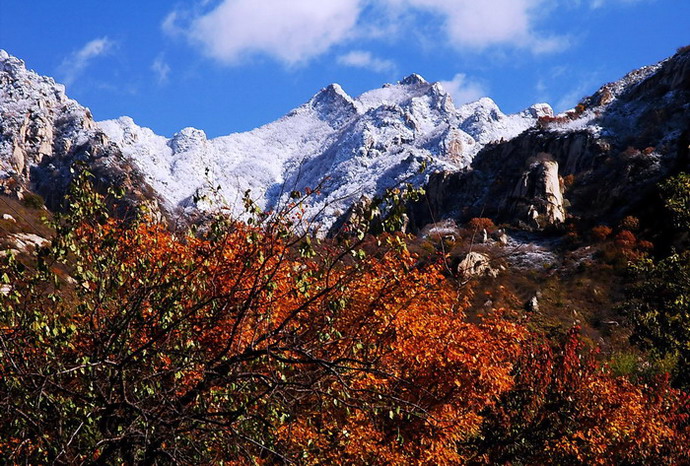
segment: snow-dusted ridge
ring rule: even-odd
[[[682,130],[689,105],[683,100],[690,85],[690,55],[684,52],[658,64],[637,69],[583,100],[577,111],[555,116],[549,104],[537,104],[515,114],[507,115],[488,97],[458,107],[440,83],[431,83],[416,74],[353,97],[336,84],[329,85],[283,117],[251,131],[210,139],[200,130],[186,127],[168,139],[138,125],[129,116],[96,123],[89,110],[67,97],[63,86],[26,68],[22,61],[0,50],[0,191],[18,184],[59,200],[71,180],[70,168],[76,160],[85,161],[103,185],[117,184],[133,194],[132,202],[151,201],[169,212],[207,210],[223,206],[240,215],[243,195],[248,189],[259,206],[270,211],[288,200],[291,191],[320,187],[318,194],[309,197],[306,216],[315,219],[324,232],[359,199],[379,194],[406,181],[421,187],[430,179],[441,182],[453,172],[472,181],[452,188],[463,192],[460,206],[452,193],[453,209],[473,206],[482,193],[492,191],[484,183],[508,166],[519,179],[525,169],[519,165],[530,149],[520,145],[527,142],[553,153],[571,136],[575,143],[553,157],[562,159],[564,172],[576,170],[585,151],[591,157],[635,137],[641,129],[645,131],[644,147],[669,148]],[[669,110],[661,123],[655,112],[661,104]],[[444,196],[437,188],[434,196]]]
[[[406,181],[422,185],[431,171],[461,169],[468,166],[476,153],[488,143],[509,139],[534,126],[540,116],[553,114],[549,105],[539,104],[517,114],[505,116],[491,99],[486,98],[456,108],[451,97],[439,83],[429,83],[418,75],[412,75],[395,84],[388,84],[353,99],[337,83],[324,88],[309,101],[278,120],[248,132],[208,139],[202,131],[186,128],[168,139],[136,125],[129,117],[100,122],[98,126],[146,176],[151,185],[172,206],[192,207],[201,194],[211,195],[209,188],[222,187],[219,194],[214,190],[214,202],[239,209],[242,194],[249,189],[261,207],[269,210],[285,200],[288,192],[321,186],[321,195],[311,198],[307,215],[318,215],[318,222],[327,227],[361,196],[372,196]]]
[[[116,169],[132,165],[140,172],[169,210],[226,207],[240,214],[243,194],[247,189],[262,208],[272,209],[286,200],[291,191],[320,186],[320,194],[310,197],[306,212],[326,228],[363,196],[372,196],[407,181],[421,186],[435,170],[455,171],[466,167],[485,144],[511,139],[535,125],[539,117],[553,114],[548,104],[538,104],[514,115],[505,115],[489,97],[457,107],[440,83],[429,83],[417,74],[351,98],[337,83],[330,85],[280,119],[251,131],[210,139],[200,130],[186,127],[170,138],[158,135],[127,117],[95,123],[88,110],[66,96],[63,86],[26,68],[22,61],[2,51],[0,58],[0,179],[22,175],[28,180],[30,168],[40,164],[52,170],[50,161],[75,154],[75,147],[89,147],[85,154],[101,148],[110,155],[103,158],[105,165]]]

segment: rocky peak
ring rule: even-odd
[[[553,117],[554,113],[552,107],[547,103],[539,103],[531,106],[526,109],[523,113],[527,114],[536,119],[543,117]]]
[[[337,125],[342,123],[353,116],[357,113],[357,107],[354,100],[345,92],[339,84],[334,83],[323,89],[318,93],[309,101],[308,105],[316,111],[322,120],[331,122]]]
[[[205,132],[201,130],[189,127],[183,129],[174,135],[170,142],[170,146],[175,153],[179,153],[186,152],[193,149],[198,148],[204,144],[207,140]]]
[[[427,84],[429,83],[420,75],[415,73],[413,73],[400,81],[399,84],[409,86],[415,86]]]
[[[94,127],[90,112],[65,96],[63,86],[55,83],[53,79],[41,76],[26,68],[24,62],[3,51],[0,55],[0,179],[12,177],[26,184],[30,183],[31,167],[41,163],[54,155],[67,152]]]
[[[435,170],[452,172],[467,167],[480,149],[490,142],[511,139],[535,124],[536,116],[547,111],[545,107],[535,107],[532,112],[505,116],[492,100],[487,98],[456,109],[450,96],[439,83],[430,83],[415,73],[398,82],[352,98],[337,84],[328,85],[306,103],[279,120],[251,131],[209,140],[201,129],[185,128],[170,138],[156,135],[152,130],[138,126],[128,117],[94,124],[89,111],[64,95],[64,88],[52,80],[26,70],[22,61],[2,53],[0,70],[7,68],[12,72],[0,72],[0,134],[0,173],[38,173],[45,179],[40,185],[46,190],[51,186],[50,177],[67,175],[69,162],[78,157],[96,161],[114,177],[133,169],[153,188],[151,192],[165,200],[169,209],[204,209],[190,200],[211,181],[222,188],[222,195],[232,203],[249,188],[259,205],[269,210],[285,201],[283,193],[321,185],[321,195],[312,197],[306,214],[319,212],[319,222],[325,229],[349,208],[353,192],[372,197],[406,180],[421,186]]]

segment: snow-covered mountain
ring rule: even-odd
[[[548,104],[535,105],[517,114],[505,115],[490,98],[457,107],[440,83],[429,83],[416,74],[353,98],[337,84],[332,84],[282,118],[252,131],[209,139],[202,130],[187,127],[168,139],[138,125],[129,117],[95,123],[88,110],[66,96],[64,87],[27,69],[22,61],[0,51],[0,179],[17,176],[29,179],[33,171],[53,171],[65,165],[65,158],[72,160],[77,150],[86,158],[99,151],[101,164],[114,170],[132,166],[152,188],[168,211],[225,206],[238,214],[242,207],[241,199],[246,189],[262,208],[269,210],[284,202],[292,191],[319,187],[319,194],[310,198],[306,215],[327,227],[362,196],[370,197],[406,181],[421,186],[435,170],[454,171],[467,167],[478,152],[489,143],[509,140],[535,125],[539,117],[553,115]]]
[[[240,209],[242,194],[249,189],[260,206],[268,210],[285,201],[291,191],[320,187],[321,194],[311,197],[307,215],[328,226],[361,196],[372,196],[407,180],[419,186],[425,182],[429,173],[436,170],[456,170],[466,167],[481,148],[491,142],[510,139],[535,125],[540,116],[553,114],[548,104],[536,105],[518,114],[505,116],[493,101],[487,98],[456,108],[450,96],[439,83],[429,83],[416,74],[398,83],[367,92],[354,99],[335,83],[320,91],[307,103],[295,109],[282,118],[252,131],[210,139],[201,130],[186,128],[167,139],[137,125],[128,117],[97,123],[99,127],[145,175],[152,187],[172,206],[190,207],[200,196],[213,197],[214,202]],[[219,186],[221,190],[212,194],[210,190]]]
[[[420,228],[433,221],[444,219],[463,221],[475,216],[488,216],[498,221],[539,229],[560,224],[569,220],[599,224],[604,223],[613,225],[627,214],[640,215],[640,206],[655,206],[653,199],[658,199],[656,184],[671,174],[690,171],[690,49],[682,48],[673,56],[656,64],[632,71],[619,80],[605,85],[570,111],[560,115],[540,119],[537,126],[502,144],[487,146],[473,158],[471,170],[432,174],[426,188],[428,195],[411,213],[413,226]],[[647,212],[651,218],[658,214],[658,210]]]
[[[88,110],[66,96],[62,86],[27,69],[22,61],[0,50],[0,190],[19,185],[36,190],[50,201],[61,197],[71,177],[70,166],[77,160],[87,164],[102,185],[119,184],[135,194],[135,200],[153,200],[161,210],[172,214],[224,207],[240,215],[243,195],[249,189],[252,197],[263,209],[273,210],[287,201],[292,191],[319,188],[318,193],[308,198],[306,218],[315,218],[324,231],[360,199],[381,193],[404,182],[429,186],[440,214],[457,216],[463,211],[532,220],[545,216],[550,223],[563,221],[566,215],[564,203],[578,205],[572,196],[566,200],[559,191],[559,177],[569,175],[605,185],[616,184],[618,192],[629,193],[622,176],[608,174],[620,152],[633,143],[642,155],[639,161],[622,160],[625,167],[656,166],[669,158],[686,125],[689,53],[678,54],[656,65],[643,67],[604,87],[571,112],[555,116],[548,104],[538,104],[516,114],[505,115],[489,97],[457,107],[440,83],[429,83],[417,74],[352,98],[336,83],[321,90],[311,99],[278,120],[251,131],[210,139],[200,130],[187,127],[168,139],[136,124],[129,116],[96,123]],[[652,180],[649,170],[634,179]],[[542,199],[533,199],[531,194],[543,191]]]

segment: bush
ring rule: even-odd
[[[43,208],[45,204],[43,199],[40,195],[33,193],[29,192],[25,192],[23,195],[22,203],[27,207],[34,209],[39,209]]]
[[[685,231],[690,230],[690,176],[686,173],[682,173],[677,176],[668,179],[659,185],[666,209],[670,214],[674,227],[680,230]]]
[[[637,231],[640,227],[640,222],[638,218],[633,216],[626,216],[619,224],[619,229],[622,230]]]
[[[468,222],[467,227],[473,231],[480,232],[485,229],[490,233],[496,230],[497,228],[493,221],[489,218],[483,218],[473,218]]]
[[[614,231],[609,227],[604,225],[600,225],[595,227],[591,229],[591,235],[594,241],[601,242],[605,241],[612,233]]]
[[[621,230],[616,236],[614,241],[617,247],[624,249],[634,249],[637,243],[637,239],[633,233],[627,230]]]

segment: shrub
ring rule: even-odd
[[[631,231],[627,230],[621,230],[616,236],[614,241],[617,247],[624,249],[634,249],[637,243],[637,239]]]
[[[27,207],[35,209],[39,209],[43,208],[45,204],[43,199],[40,195],[33,193],[29,192],[25,192],[23,195],[22,203]]]
[[[640,222],[638,218],[633,216],[626,216],[619,224],[619,229],[624,230],[635,231],[639,230],[640,226]]]
[[[652,242],[644,240],[642,240],[638,242],[638,248],[644,251],[649,251],[653,250],[655,246]]]
[[[469,229],[480,232],[485,229],[489,232],[495,231],[497,227],[491,219],[487,218],[480,217],[478,218],[474,218],[469,221],[467,225]]]
[[[668,179],[659,185],[666,209],[670,213],[674,227],[680,230],[685,231],[690,230],[690,176],[686,173],[682,173],[677,176]]]
[[[600,225],[592,228],[591,233],[593,239],[598,242],[603,242],[612,234],[613,230],[609,227],[605,225]]]

